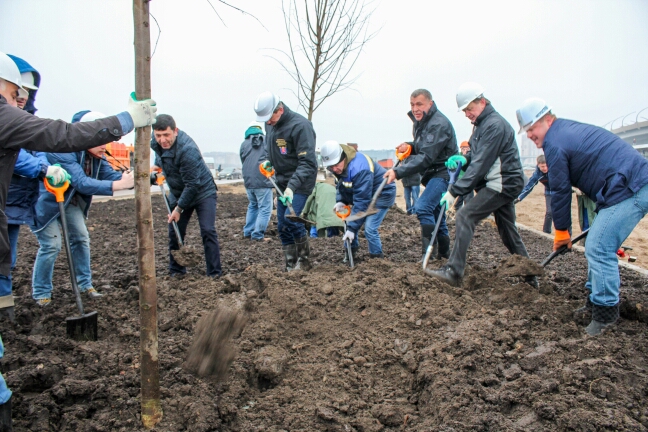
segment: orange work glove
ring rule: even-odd
[[[571,237],[568,230],[556,230],[555,235],[553,247],[553,251],[557,250],[563,246],[567,246],[568,250],[572,248],[572,244]]]

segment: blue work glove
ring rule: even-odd
[[[464,156],[460,155],[453,155],[445,162],[445,166],[449,169],[452,170],[456,170],[458,165],[457,162],[461,162],[462,166],[464,166],[467,164],[467,160]]]
[[[290,188],[286,188],[284,192],[282,197],[279,197],[279,200],[285,205],[292,204],[293,198],[293,192]]]

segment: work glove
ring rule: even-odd
[[[463,167],[467,164],[467,160],[464,156],[460,155],[452,155],[445,163],[445,165],[448,169],[452,170],[456,170],[458,165],[457,162],[461,162]]]
[[[51,185],[55,187],[59,187],[63,185],[67,181],[71,181],[71,176],[58,164],[53,164],[55,165],[50,165],[47,169],[46,173],[46,177]]]
[[[351,231],[347,230],[342,238],[344,242],[345,241],[353,242],[353,241],[355,238],[355,234]]]
[[[514,203],[514,205],[520,202],[521,200],[518,198],[516,198],[513,203]]]
[[[129,97],[127,111],[131,116],[135,128],[148,126],[154,124],[156,120],[156,115],[157,109],[155,100],[147,99],[140,101],[136,99],[135,91]]]
[[[270,161],[265,161],[261,163],[261,167],[265,170],[269,172],[273,170],[273,167]]]
[[[346,205],[345,204],[341,202],[337,202],[335,205],[333,210],[337,213],[341,213],[345,211],[346,207]]]
[[[568,249],[571,250],[572,246],[571,236],[568,230],[556,230],[555,233],[553,248],[553,251],[556,251],[563,246],[567,246]]]
[[[286,188],[284,192],[282,197],[279,197],[279,200],[285,205],[292,204],[293,198],[293,192],[290,188]]]
[[[445,206],[446,210],[446,211],[453,206],[453,205],[455,198],[450,192],[446,192],[443,196],[440,202],[441,206]]]

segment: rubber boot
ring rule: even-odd
[[[439,235],[437,236],[438,240],[438,259],[444,258],[447,259],[450,257],[450,237],[448,236],[443,235]]]
[[[288,245],[283,245],[283,249],[285,260],[285,272],[289,272],[295,269],[295,265],[297,261],[297,250],[295,244],[290,244]]]
[[[0,406],[0,432],[12,432],[12,422],[11,413],[12,409],[11,402],[11,397],[9,400]]]
[[[524,279],[526,283],[533,287],[534,288],[539,288],[539,282],[536,275],[526,275]]]
[[[374,254],[369,253],[369,258],[374,259],[374,258],[378,258],[380,259],[384,258],[384,254],[381,252],[382,253]]]
[[[0,318],[4,317],[8,319],[10,322],[15,323],[15,311],[14,306],[8,306],[10,307],[0,308]]]
[[[421,226],[422,255],[422,259],[421,262],[424,260],[430,241],[435,225],[423,224]],[[433,251],[431,257],[434,258],[436,257],[436,253],[433,248]]]
[[[297,260],[294,269],[297,270],[309,271],[311,268],[311,264],[309,259],[310,251],[308,236],[304,236],[303,238],[297,239],[295,243],[297,250]]]
[[[601,306],[594,304],[592,306],[592,320],[586,328],[587,335],[594,336],[599,335],[603,330],[616,322],[619,317],[619,302],[615,306]]]
[[[454,270],[453,270],[447,266],[440,267],[440,269],[432,271],[433,270],[424,270],[427,274],[436,278],[450,285],[455,287],[459,287],[461,283],[461,278],[456,274]]]
[[[351,248],[352,256],[354,264],[357,262],[357,255],[358,247],[353,247]],[[346,247],[344,250],[344,258],[342,262],[346,265],[349,261],[348,256],[348,250]]]

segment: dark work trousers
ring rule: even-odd
[[[206,264],[206,272],[207,276],[220,276],[222,273],[218,238],[215,226],[217,199],[217,195],[207,197],[195,205],[184,210],[178,222],[178,226],[182,239],[184,240],[188,223],[194,211],[197,213],[200,230],[204,249]],[[170,274],[186,274],[186,267],[180,266],[174,259],[170,252],[169,265],[169,270]],[[178,250],[179,246],[176,237],[172,224],[169,224],[169,250]]]
[[[515,225],[516,220],[515,207],[513,202],[514,198],[498,193],[487,188],[483,188],[466,204],[456,212],[456,225],[455,242],[447,264],[458,276],[463,277],[466,263],[467,252],[473,237],[476,224],[493,213],[500,237],[510,253],[528,257],[526,249]]]
[[[290,213],[286,206],[279,200],[277,200],[277,208],[278,234],[282,245],[294,244],[296,239],[300,239],[307,235],[307,232],[303,224],[298,222],[294,222],[286,218],[286,213],[290,214]],[[297,215],[300,215],[309,196],[302,194],[294,194],[292,204],[293,209]]]
[[[552,220],[551,199],[551,195],[545,195],[546,209],[545,217],[544,219],[543,232],[545,233],[549,233],[549,235],[552,231]]]

